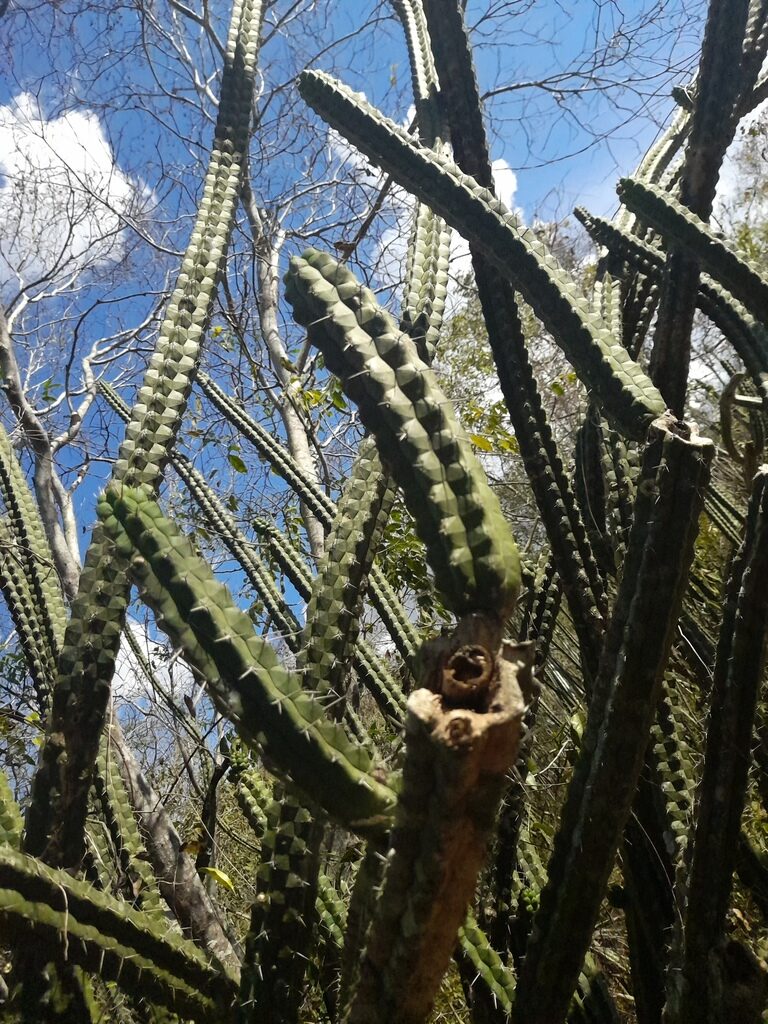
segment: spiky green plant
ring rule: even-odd
[[[233,223],[247,153],[252,82],[264,5],[236,0],[214,145],[199,215],[147,374],[132,410],[106,382],[101,394],[127,426],[68,621],[41,521],[12,445],[0,431],[0,580],[46,729],[24,824],[12,787],[0,774],[0,931],[12,962],[9,1012],[52,1021],[257,1021],[296,1024],[313,1008],[333,1022],[411,1024],[427,1020],[453,956],[472,1022],[613,1024],[620,1016],[593,936],[607,893],[621,889],[636,1019],[642,1024],[758,1022],[768,989],[764,964],[727,925],[735,870],[763,909],[768,903],[766,855],[741,825],[756,726],[763,765],[766,729],[760,698],[768,607],[768,510],[765,466],[754,479],[749,505],[709,481],[715,446],[682,417],[695,306],[712,319],[743,361],[757,392],[727,398],[766,412],[768,286],[763,276],[707,228],[719,165],[740,116],[754,105],[758,73],[768,45],[768,4],[712,0],[699,74],[672,126],[620,190],[627,208],[613,223],[577,214],[603,251],[591,300],[539,241],[498,201],[461,3],[456,0],[392,0],[407,37],[418,120],[418,142],[327,74],[304,72],[298,90],[323,118],[417,198],[403,308],[395,319],[344,264],[315,248],[292,256],[285,276],[287,304],[356,408],[367,434],[335,502],[269,431],[197,365]],[[170,824],[162,852],[146,822],[159,811],[108,713],[110,687],[133,584],[230,729],[210,790],[225,774],[258,850],[256,895],[242,949],[215,917],[184,848]],[[431,365],[440,345],[450,237],[447,223],[467,238],[495,365],[547,540],[537,565],[521,562],[505,513]],[[264,521],[245,532],[191,460],[174,449],[195,376],[206,399],[282,478],[327,535],[314,577],[296,540]],[[440,604],[456,617],[439,635],[423,640],[378,558],[397,491],[412,517]],[[573,365],[589,397],[572,458],[560,450],[547,419],[521,324],[525,301]],[[159,489],[167,462],[257,595],[287,654],[281,657],[164,508]],[[556,830],[538,823],[525,786],[529,762],[564,708],[575,738]],[[703,521],[735,548],[721,617],[698,530]],[[390,635],[396,660],[388,660],[363,633],[369,603]],[[304,618],[272,577],[273,562],[307,606]],[[358,702],[357,686],[372,697],[396,743]],[[708,723],[686,732],[689,701],[709,710]],[[153,680],[154,669],[128,631],[141,674]],[[643,349],[658,309],[650,365]]]

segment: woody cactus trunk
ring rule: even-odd
[[[46,729],[30,797],[23,813],[0,776],[0,926],[10,965],[7,1020],[266,1021],[420,1022],[428,1019],[447,972],[462,981],[466,1021],[544,1024],[625,1020],[615,978],[606,978],[594,929],[609,891],[621,890],[628,968],[622,986],[639,1024],[759,1021],[765,1004],[765,966],[727,921],[738,867],[740,895],[766,910],[766,855],[742,829],[764,664],[768,587],[768,471],[751,450],[745,507],[710,479],[716,446],[684,418],[692,323],[697,306],[723,334],[746,369],[724,404],[768,413],[768,279],[707,227],[721,162],[740,120],[765,92],[759,75],[768,42],[768,6],[743,0],[711,0],[698,74],[671,126],[619,190],[625,207],[613,223],[577,212],[601,252],[590,301],[542,243],[495,197],[481,104],[458,0],[393,0],[408,42],[418,123],[417,139],[324,72],[306,71],[297,90],[319,116],[416,199],[402,309],[393,316],[345,264],[316,248],[292,255],[285,272],[285,301],[360,416],[366,436],[335,500],[316,484],[282,444],[198,365],[242,191],[263,6],[260,0],[236,0],[226,49],[217,125],[200,209],[142,386],[131,408],[103,381],[102,399],[127,423],[75,595],[62,593],[39,514],[8,434],[0,435],[0,580]],[[231,728],[221,767],[261,853],[249,929],[238,938],[228,929],[169,820],[162,819],[162,843],[148,824],[164,814],[110,714],[110,691],[119,650],[133,586]],[[498,379],[548,543],[537,566],[521,561],[511,528],[431,364],[441,346],[451,228],[467,239]],[[290,487],[326,535],[314,576],[294,539],[261,522],[246,535],[198,469],[175,448],[192,387]],[[377,556],[398,493],[411,514],[439,597],[454,623],[424,640]],[[285,640],[282,660],[163,507],[163,479],[169,465],[240,568]],[[589,397],[575,451],[562,451],[548,422],[521,323],[526,305],[565,354]],[[557,704],[581,721],[557,828],[550,841],[526,806],[525,769],[539,742],[537,722]],[[704,611],[698,533],[702,522],[721,533],[732,554],[718,630]],[[385,658],[360,628],[363,615],[377,614],[397,655]],[[692,700],[709,709],[706,730],[689,734],[686,707]],[[274,563],[307,607],[304,621],[274,580]],[[383,753],[371,716],[381,716],[402,740]],[[326,869],[344,834],[356,837],[335,877]],[[357,684],[376,705],[363,715],[353,698]]]

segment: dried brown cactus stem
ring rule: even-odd
[[[516,760],[526,693],[531,693],[532,645],[500,642],[498,624],[488,617],[471,615],[462,619],[453,635],[425,644],[422,678],[428,683],[409,697],[403,786],[388,858],[389,863],[362,959],[357,990],[345,1020],[350,1024],[414,1024],[425,1020],[456,943],[456,936],[472,897],[507,772]]]

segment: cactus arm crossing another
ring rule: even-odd
[[[680,171],[680,197],[683,204],[705,220],[711,215],[721,164],[737,126],[736,112],[742,80],[742,52],[750,0],[710,0],[696,86],[696,94],[689,137]],[[650,362],[651,378],[658,383],[668,405],[678,415],[683,416],[690,360],[691,336],[699,278],[699,265],[694,252],[672,248],[667,257]]]
[[[368,642],[360,639],[353,653],[356,670],[373,697],[382,714],[401,724],[404,720],[406,708],[406,699],[400,684],[392,674],[385,662]],[[289,539],[285,537],[270,524],[258,519],[254,524],[256,530],[265,540],[281,568],[302,598],[308,602],[312,592],[311,578],[301,553]]]
[[[365,439],[362,444],[339,501],[336,515],[312,589],[307,611],[299,661],[304,687],[338,705],[328,708],[334,718],[342,718],[350,657],[358,641],[360,616],[362,612],[370,567],[394,499],[394,490],[382,468],[373,439]]]
[[[581,518],[544,407],[527,349],[514,288],[473,243],[470,248],[475,279],[499,380],[523,461],[569,601],[582,648],[583,661],[589,674],[596,673],[607,606],[604,592]],[[441,97],[449,123],[455,162],[462,171],[473,176],[481,186],[493,190],[493,175],[478,86],[460,3],[428,1],[425,5],[441,86]]]
[[[743,361],[765,403],[768,404],[768,334],[764,326],[749,313],[746,308],[718,283],[705,274],[700,279],[697,300],[699,309],[715,324]],[[577,208],[574,212],[594,241],[619,258],[628,262],[649,278],[659,280],[663,271],[663,251],[618,229],[608,221]],[[661,193],[665,201],[670,198],[668,193]]]
[[[768,592],[765,583],[768,573],[768,467],[763,466],[754,479],[744,538],[731,567],[712,686],[712,707],[707,735],[703,773],[699,790],[684,922],[684,948],[678,985],[672,985],[668,1007],[670,1021],[703,1024],[726,1019],[727,977],[717,977],[725,940],[725,926],[751,759],[749,753],[766,652],[766,634],[768,627]]]
[[[53,960],[83,967],[98,974],[104,980],[120,981],[128,992],[144,994],[167,1008],[211,1024],[225,1016],[236,995],[236,984],[219,963],[209,961],[196,946],[119,901],[60,870],[52,869],[25,855],[3,848],[0,852],[0,920],[4,929],[28,931],[30,939],[46,949]]]
[[[308,479],[287,451],[262,427],[204,373],[199,372],[198,381],[204,393],[219,411],[236,427],[243,437],[256,447],[260,454],[289,485],[321,523],[326,530],[330,529],[336,509],[334,504],[315,482]],[[372,602],[381,616],[399,652],[408,665],[412,661],[419,641],[418,634],[380,568],[374,564],[369,582]]]
[[[204,333],[211,315],[219,276],[234,224],[236,207],[248,146],[254,75],[264,8],[263,0],[237,0],[233,7],[213,145],[200,206],[178,278],[112,474],[114,480],[158,486],[185,409]],[[116,659],[130,594],[125,565],[97,525],[89,547],[61,652],[57,682],[53,694],[51,720],[33,786],[25,839],[27,851],[43,856],[50,864],[77,867],[84,848],[83,841],[89,781],[106,717]]]
[[[142,590],[143,599],[154,608],[161,626],[183,650],[186,660],[203,677],[213,701],[249,743],[255,743],[271,761],[332,816],[359,832],[376,832],[387,826],[397,797],[391,789],[373,776],[369,752],[352,742],[340,727],[326,720],[321,706],[301,688],[299,677],[280,666],[272,648],[255,634],[251,620],[235,605],[226,588],[216,581],[208,565],[196,554],[190,541],[166,518],[146,490],[124,488],[107,490],[98,510],[106,529],[129,559],[131,571]]]
[[[587,387],[593,390],[609,419],[630,438],[643,439],[652,420],[664,412],[664,402],[656,388],[577,293],[574,284],[529,231],[519,228],[511,211],[448,160],[416,144],[405,132],[325,73],[304,71],[298,84],[303,97],[327,121],[375,163],[387,169],[403,187],[425,200],[513,281],[556,340]]]
[[[768,281],[748,261],[719,239],[703,221],[668,193],[663,190],[632,179],[622,179],[617,190],[623,203],[674,245],[682,246],[695,257],[720,285],[724,287],[764,324],[768,322]]]
[[[622,578],[577,766],[568,793],[561,826],[518,985],[516,1013],[524,1024],[548,1024],[565,1016],[589,942],[612,863],[630,808],[648,742],[654,711],[686,584],[713,444],[697,438],[686,438],[686,430],[668,418],[658,421],[644,455],[644,469]]]

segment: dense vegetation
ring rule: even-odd
[[[368,1024],[448,1019],[525,1024],[760,1021],[766,1005],[765,931],[768,734],[762,697],[768,598],[768,468],[761,466],[768,392],[768,291],[758,231],[727,242],[709,226],[721,164],[742,120],[763,101],[768,7],[758,0],[711,0],[698,71],[667,130],[619,190],[623,208],[614,222],[576,211],[599,252],[595,268],[564,262],[498,198],[461,2],[454,0],[395,0],[411,59],[417,135],[395,124],[328,73],[305,70],[296,85],[304,103],[415,199],[402,307],[395,317],[349,267],[354,244],[291,255],[282,290],[323,386],[313,390],[286,356],[293,407],[271,430],[201,360],[206,347],[240,344],[236,324],[212,325],[241,204],[258,239],[261,213],[246,175],[264,8],[260,0],[235,0],[224,58],[214,142],[194,227],[133,405],[103,378],[93,390],[125,432],[102,494],[82,571],[67,546],[67,521],[51,496],[53,449],[25,396],[5,319],[0,357],[15,430],[0,434],[0,583],[18,639],[16,671],[33,686],[39,755],[28,778],[8,742],[8,777],[0,776],[0,922],[8,966],[3,1012],[9,1021],[343,1021]],[[142,731],[113,695],[128,646],[135,669],[173,708],[173,722],[159,730],[184,732],[203,768],[202,786],[190,770],[187,805],[164,803],[162,762],[148,781],[124,736]],[[180,449],[206,433],[209,415],[226,424],[229,468],[243,474],[253,451],[279,481],[296,523],[243,516],[237,495],[216,492],[203,447],[199,466]],[[344,484],[332,495],[292,431],[318,405],[352,450],[339,457]],[[705,317],[728,350],[718,366],[728,380],[699,400],[696,426],[687,400],[691,358],[706,341]],[[475,292],[457,316],[444,320],[452,228],[470,243]],[[208,702],[174,700],[172,672],[146,653],[160,629]],[[134,586],[152,615],[143,639],[129,616]],[[262,290],[261,331],[277,330],[278,297]],[[540,347],[553,370],[544,399],[530,356]],[[13,434],[33,448],[34,476],[28,480]],[[228,589],[209,563],[228,570]]]

